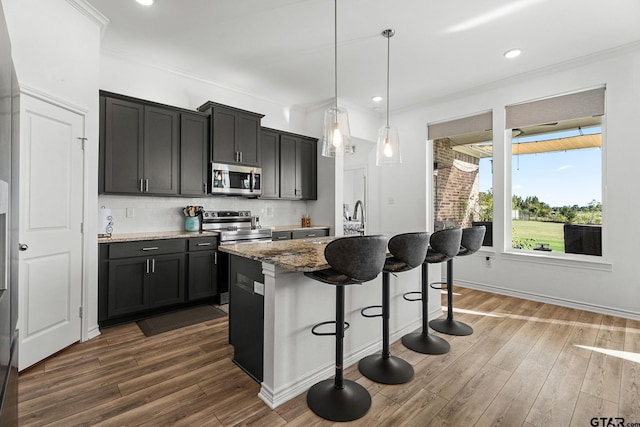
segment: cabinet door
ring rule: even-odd
[[[185,254],[175,254],[173,255],[163,255],[154,257],[149,261],[151,262],[150,273],[148,276],[149,282],[149,307],[154,308],[184,302],[185,268]]]
[[[280,136],[280,198],[296,199],[300,198],[299,191],[296,187],[296,148],[297,138],[284,134]]]
[[[317,199],[317,185],[316,181],[317,171],[316,172],[317,165],[316,140],[301,139],[297,142],[296,153],[296,187],[300,191],[299,195],[302,199],[309,200],[313,200]]]
[[[180,138],[180,195],[189,195],[200,196],[207,193],[208,144],[209,146],[208,133],[208,118],[203,116],[187,114],[181,114]]]
[[[188,300],[191,301],[207,297],[211,297],[217,295],[217,251],[205,251],[189,253],[188,258],[188,268],[189,272],[188,285]]]
[[[212,161],[224,163],[237,163],[236,149],[237,129],[237,113],[216,107],[212,109],[212,145],[211,149],[212,157]]]
[[[144,149],[144,192],[152,194],[178,194],[179,170],[179,124],[177,112],[156,107],[145,106],[144,110],[145,114]]]
[[[106,98],[104,106],[104,172],[104,192],[109,193],[140,193],[142,189],[141,181],[143,177],[143,131],[144,109],[142,105],[113,98]]]
[[[261,156],[262,178],[262,198],[278,198],[280,195],[280,184],[279,145],[279,133],[267,130],[261,131]]]
[[[240,159],[240,163],[252,166],[260,166],[260,124],[261,120],[258,116],[241,113],[238,113],[237,120],[237,135],[236,148],[239,153]]]
[[[108,276],[108,292],[107,315],[109,318],[142,311],[148,308],[148,295],[145,283],[148,275],[147,270],[148,266],[147,259],[139,257],[114,260],[109,261]]]

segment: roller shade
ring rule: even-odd
[[[428,125],[428,139],[432,140],[464,134],[488,131],[492,130],[492,113],[490,110],[489,112],[453,120]]]
[[[510,105],[506,107],[506,125],[505,129],[511,129],[588,117],[604,115],[604,101],[605,87],[595,89],[514,105]]]

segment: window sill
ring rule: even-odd
[[[542,254],[533,253],[528,251],[514,251],[510,252],[505,252],[501,253],[501,258],[507,260],[523,262],[550,265],[574,268],[595,270],[602,271],[613,271],[613,267],[612,263],[606,261],[599,257],[587,255],[570,254],[552,253],[546,252]],[[497,252],[491,251],[495,254]]]

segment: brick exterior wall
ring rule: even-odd
[[[447,138],[434,140],[434,160],[437,164],[437,176],[434,176],[434,221],[453,221],[457,226],[470,227],[472,221],[477,220],[479,209],[478,198],[479,192],[478,171],[479,159],[471,156],[454,151],[451,147],[451,141]],[[462,163],[462,168],[454,167],[454,160]],[[468,172],[460,169],[473,170]]]

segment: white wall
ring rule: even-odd
[[[83,340],[98,333],[97,318],[97,216],[93,207],[97,205],[98,126],[98,81],[100,34],[100,18],[81,12],[71,1],[59,0],[2,0],[12,45],[12,54],[20,89],[52,103],[79,110],[85,114],[85,135],[87,142],[85,149],[85,201],[84,278],[86,292],[83,296],[86,315],[83,320]]]
[[[492,109],[494,114],[494,252],[483,252],[471,257],[456,259],[454,278],[458,284],[478,288],[633,318],[640,318],[640,298],[637,259],[639,253],[637,225],[640,219],[640,201],[633,186],[640,146],[636,123],[640,114],[640,49],[637,46],[533,73],[393,115],[393,124],[400,128],[404,163],[398,171],[382,170],[381,206],[384,229],[394,232],[422,227],[431,223],[431,171],[432,145],[426,143],[426,124]],[[603,151],[603,204],[604,208],[603,257],[569,256],[548,257],[537,255],[508,253],[507,230],[502,225],[510,210],[510,159],[507,155],[504,131],[504,107],[510,104],[597,86],[606,84],[606,112]],[[485,255],[493,258],[491,267],[485,266]]]

